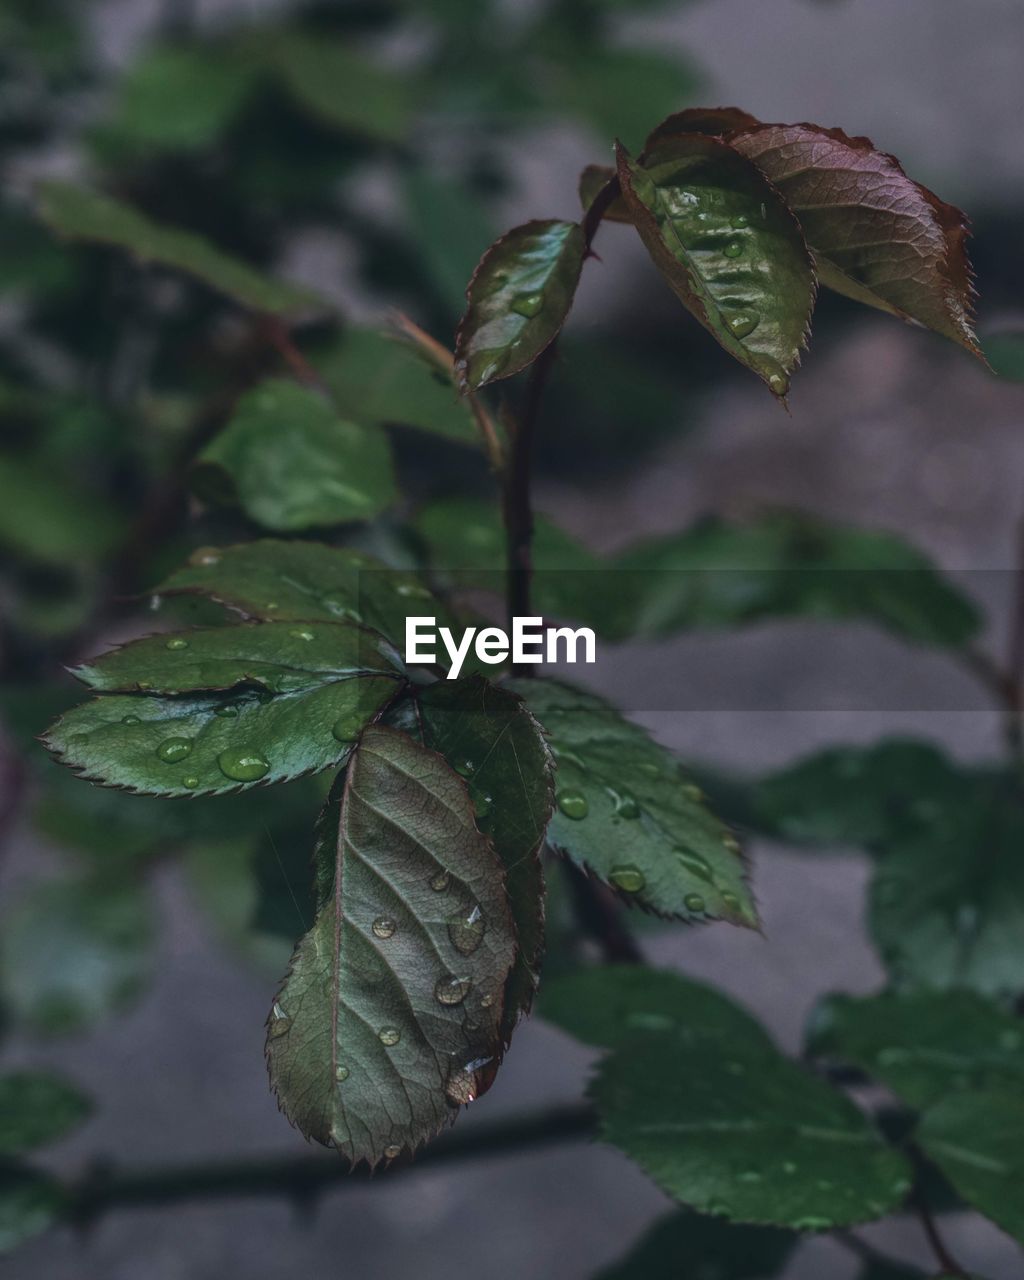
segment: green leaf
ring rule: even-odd
[[[47,466],[34,460],[0,454],[0,546],[39,563],[58,567],[95,560],[110,553],[124,533],[125,521],[114,506],[75,484],[60,481]]]
[[[719,919],[746,926],[757,925],[756,909],[746,880],[738,843],[725,826],[706,809],[700,791],[688,781],[671,754],[651,740],[646,731],[622,718],[610,705],[595,696],[549,680],[513,680],[505,686],[520,694],[549,734],[557,763],[557,808],[547,833],[551,847],[613,887],[627,902],[658,913],[692,920]]]
[[[51,1074],[32,1071],[19,1071],[0,1076],[0,1158],[22,1154],[61,1138],[85,1120],[93,1109],[90,1100],[76,1088],[60,1078]]]
[[[391,569],[363,553],[313,542],[291,542],[266,539],[221,548],[199,547],[186,565],[172,573],[155,591],[160,595],[191,594],[209,598],[248,619],[256,620],[362,622],[395,642],[403,638],[407,613],[441,615],[445,610],[415,573]]]
[[[796,1244],[796,1238],[790,1233],[772,1228],[732,1225],[683,1211],[661,1218],[621,1260],[598,1273],[596,1280],[678,1280],[690,1276],[706,1276],[708,1280],[765,1280],[779,1273]]]
[[[807,336],[816,288],[814,267],[795,217],[755,166],[716,138],[693,134],[665,140],[643,155],[643,164],[635,163],[624,148],[618,146],[618,173],[624,197],[640,235],[658,269],[685,306],[730,354],[761,377],[777,397],[784,397]]]
[[[1013,779],[965,773],[942,805],[935,804],[930,822],[888,847],[870,890],[870,931],[892,977],[900,984],[926,988],[968,987],[991,996],[1024,992],[1024,862],[1018,854],[1024,846],[1024,801]]]
[[[111,197],[66,182],[48,181],[39,187],[39,207],[42,218],[58,235],[74,240],[83,240],[124,249],[141,262],[151,262],[189,274],[243,307],[278,315],[324,308],[324,303],[308,290],[271,279],[189,231],[155,222],[139,211]]]
[[[152,48],[133,64],[119,86],[114,111],[101,127],[101,140],[161,151],[194,151],[216,144],[236,119],[254,89],[258,68],[229,47],[204,48],[193,44]]]
[[[456,373],[464,393],[475,391],[491,382],[520,372],[536,359],[557,336],[569,312],[579,280],[586,246],[582,227],[576,223],[550,220],[530,222],[507,233],[490,247],[480,261],[467,289],[467,308],[458,329],[456,344]]]
[[[757,165],[797,215],[813,251],[821,283],[853,299],[923,325],[980,354],[972,324],[973,276],[967,253],[968,223],[964,214],[906,176],[897,159],[876,149],[867,137],[849,137],[842,131],[804,123],[793,125],[760,124],[729,136],[729,144]]]
[[[38,1032],[57,1034],[87,1030],[104,1017],[133,1003],[150,979],[155,964],[152,947],[155,923],[150,900],[143,886],[131,880],[91,877],[42,883],[29,890],[5,914],[0,943],[0,994],[6,1007],[24,1023]]]
[[[963,1092],[951,1095],[926,1112],[915,1134],[915,1140],[947,1177],[955,1189],[967,1202],[1018,1240],[1024,1242],[1024,1104],[1018,1087],[1013,1090],[994,1090]]]
[[[544,983],[539,1000],[539,1014],[589,1046],[614,1049],[629,1044],[640,1035],[686,1033],[691,1029],[703,1035],[739,1038],[754,1043],[760,1040],[767,1049],[773,1043],[754,1017],[714,988],[666,970],[657,970],[638,965],[585,968]]]
[[[529,1011],[537,985],[544,944],[544,879],[540,852],[553,807],[553,761],[542,731],[522,700],[507,689],[493,685],[479,675],[453,682],[440,681],[418,692],[411,724],[401,726],[424,746],[440,753],[467,782],[479,829],[490,839],[503,865],[518,945],[516,960],[506,991],[505,1036],[509,1036],[520,1014]],[[473,937],[477,922],[467,920],[462,927],[468,941]]]
[[[251,518],[268,529],[287,532],[372,518],[395,501],[395,485],[389,443],[379,429],[343,420],[319,393],[285,380],[269,380],[241,398],[229,423],[200,454],[193,472],[193,485],[201,495],[217,502],[238,503]]]
[[[0,1256],[9,1253],[26,1241],[44,1232],[60,1220],[66,1207],[66,1196],[56,1181],[49,1176],[18,1164],[0,1164]]]
[[[826,1000],[812,1016],[810,1043],[811,1053],[855,1066],[886,1085],[913,1108],[926,1108],[952,1092],[1020,1089],[1024,1084],[1024,1031],[1019,1018],[1007,1013],[1000,1005],[965,990],[939,993],[889,993],[860,999],[840,995]]]
[[[617,180],[616,170],[609,166],[587,165],[581,173],[578,186],[578,192],[581,206],[584,212],[588,212],[599,194],[606,188],[609,183]],[[628,206],[621,194],[617,194],[603,214],[603,220],[612,222],[632,224],[633,219]]]
[[[338,622],[296,627],[282,621],[148,637],[115,650],[76,672],[81,680],[108,695],[74,708],[53,725],[44,739],[57,758],[88,780],[152,795],[201,795],[287,781],[343,762],[364,725],[378,715],[403,687],[389,647],[371,632]]]
[[[711,519],[700,521],[687,531],[633,545],[616,559],[616,567],[634,576],[639,586],[634,629],[638,635],[662,636],[682,628],[746,624],[772,617],[803,616],[821,619],[863,619],[873,622],[910,641],[959,648],[978,635],[982,618],[975,604],[938,573],[928,558],[901,539],[887,533],[831,524],[796,513],[777,511],[742,525]]]
[[[400,142],[406,137],[412,122],[416,101],[415,86],[410,74],[388,69],[376,63],[364,53],[336,39],[288,32],[272,35],[262,47],[263,53],[281,76],[296,101],[320,121],[343,131],[383,142]]]
[[[348,329],[339,344],[318,361],[318,368],[330,389],[339,411],[354,421],[407,426],[462,443],[479,445],[479,438],[467,405],[459,398],[453,380],[425,360],[408,342],[368,329]]]
[[[348,1160],[375,1165],[417,1148],[443,1128],[459,1106],[486,1090],[502,1053],[503,990],[515,956],[516,942],[500,860],[478,828],[466,785],[439,756],[393,730],[375,726],[365,732],[323,815],[317,863],[331,873],[321,878],[321,908],[312,929],[300,942],[269,1019],[267,1049],[272,1083],[283,1110],[305,1135],[337,1148]],[[478,908],[484,929],[468,940],[460,924]]]
[[[590,1092],[598,1110],[602,1138],[624,1151],[668,1194],[701,1212],[742,1222],[820,1232],[880,1217],[897,1206],[913,1185],[905,1159],[886,1145],[853,1103],[764,1044],[762,1036],[704,1035],[698,1027],[680,1033],[639,1037],[611,1054],[599,1068]]]

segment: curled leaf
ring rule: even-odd
[[[618,149],[618,172],[623,194],[638,231],[658,269],[686,307],[729,353],[761,377],[777,397],[784,397],[807,334],[815,297],[814,269],[799,226],[788,207],[758,169],[720,140],[695,133],[665,139],[643,155],[643,163],[636,163],[620,145]]]
[[[467,288],[467,309],[460,324],[456,342],[456,373],[463,392],[475,391],[493,381],[513,375],[528,366],[556,338],[570,310],[584,260],[585,236],[579,223],[549,220],[530,222],[507,233],[485,252]]]
[[[645,145],[645,153],[651,149],[661,140],[682,133],[694,133],[720,137],[738,130],[758,126],[760,122],[753,116],[739,108],[732,107],[692,108],[671,114],[648,135]]]

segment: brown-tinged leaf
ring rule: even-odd
[[[467,288],[467,309],[460,324],[456,342],[456,373],[463,393],[474,391],[493,381],[513,375],[528,366],[556,337],[570,311],[586,250],[584,231],[578,223],[549,220],[529,222],[508,232],[485,252]]]
[[[649,254],[681,301],[731,355],[759,375],[778,398],[785,396],[807,334],[816,290],[813,264],[795,217],[758,168],[719,139],[694,133],[665,138],[645,154],[640,165],[619,145],[618,172],[624,197]]]
[[[589,212],[599,194],[604,190],[609,182],[615,181],[616,177],[615,169],[609,166],[589,165],[581,172],[578,187],[580,202],[585,213]],[[619,193],[611,202],[602,215],[603,220],[629,224],[633,220],[626,202]]]
[[[757,118],[738,108],[732,107],[692,108],[674,113],[661,122],[648,136],[645,146],[645,152],[651,149],[661,140],[682,133],[697,133],[712,136],[722,136],[739,130],[759,126]]]
[[[908,177],[897,159],[876,149],[867,137],[849,137],[841,130],[803,123],[793,125],[761,124],[728,136],[731,145],[754,162],[767,176],[799,218],[815,258],[821,283],[855,300],[918,323],[981,355],[972,324],[974,281],[966,249],[969,228],[965,214]]]

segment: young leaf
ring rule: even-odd
[[[446,612],[416,574],[392,569],[362,553],[312,542],[267,539],[220,548],[206,547],[196,550],[186,565],[172,573],[155,591],[160,595],[191,594],[211,599],[249,620],[362,622],[397,644],[403,637],[407,614],[443,616]]]
[[[762,124],[728,136],[730,145],[757,165],[797,215],[813,251],[821,283],[853,299],[923,325],[981,355],[972,326],[973,278],[966,250],[968,223],[964,214],[906,176],[897,159],[876,149],[869,139],[810,124],[782,125]]]
[[[42,218],[59,236],[113,246],[126,250],[141,262],[152,262],[184,272],[241,305],[256,311],[282,315],[298,312],[323,309],[324,303],[308,290],[268,278],[244,262],[239,261],[192,232],[155,222],[139,211],[111,197],[65,182],[48,180],[39,187],[39,208]]]
[[[296,383],[274,379],[257,386],[240,400],[229,423],[200,454],[193,472],[193,484],[200,495],[219,502],[238,503],[251,518],[268,529],[288,532],[370,519],[392,503],[396,495],[390,448],[386,436],[378,429],[343,420],[321,395]]]
[[[513,375],[528,366],[556,338],[570,310],[584,260],[585,240],[581,225],[562,221],[535,221],[513,229],[491,246],[481,259],[467,289],[467,308],[458,330],[456,342],[456,373],[463,392],[473,392],[493,381]]]
[[[913,1108],[925,1108],[954,1092],[997,1089],[1020,1090],[1024,1084],[1024,1031],[1019,1020],[997,1004],[965,990],[940,993],[890,993],[858,999],[844,996],[832,997],[819,1006],[812,1017],[809,1048],[813,1054],[858,1067],[887,1086]]]
[[[59,1221],[66,1207],[66,1196],[56,1181],[47,1175],[17,1163],[0,1165],[0,1256],[9,1253],[26,1241],[44,1232]]]
[[[693,920],[722,919],[744,926],[756,926],[757,916],[737,840],[705,807],[702,796],[668,752],[601,699],[552,680],[512,680],[505,686],[522,696],[550,736],[557,764],[557,807],[547,835],[551,847],[613,887],[627,902],[657,913]]]
[[[505,868],[507,890],[517,938],[517,957],[506,991],[505,1037],[509,1036],[519,1016],[529,1010],[536,989],[544,945],[544,879],[540,853],[553,805],[553,761],[543,732],[521,699],[507,689],[492,685],[480,675],[454,682],[440,681],[420,691],[406,731],[425,746],[441,754],[466,781],[476,810],[477,827],[490,839]],[[466,947],[474,940],[478,922],[471,917],[461,923]]]
[[[609,166],[588,165],[581,173],[578,186],[578,190],[581,206],[585,214],[589,211],[597,198],[606,188],[610,182],[617,182],[616,170]],[[603,220],[613,222],[631,224],[633,220],[628,206],[622,196],[617,193],[602,215]]]
[[[730,354],[761,377],[777,397],[784,397],[807,336],[816,291],[814,268],[798,224],[783,200],[755,166],[718,139],[692,133],[666,139],[644,154],[642,164],[635,163],[624,148],[618,146],[618,174],[623,194],[638,231],[656,265],[685,306]]]
[[[83,1122],[93,1109],[90,1100],[75,1087],[55,1076],[33,1071],[18,1071],[0,1077],[0,1157],[19,1155],[59,1139]]]
[[[503,1048],[504,986],[514,961],[516,942],[500,860],[478,828],[466,785],[440,757],[395,730],[374,726],[365,731],[323,814],[317,864],[323,870],[319,913],[311,931],[300,941],[268,1022],[267,1052],[271,1079],[282,1109],[304,1134],[335,1148],[350,1161],[376,1165],[419,1147],[454,1117],[457,1107],[483,1092],[492,1079]],[[463,925],[479,909],[470,937]]]
[[[754,1017],[714,988],[666,970],[656,970],[637,965],[588,968],[544,983],[539,1002],[539,1014],[588,1045],[614,1049],[630,1043],[640,1034],[686,1034],[689,1029],[697,1029],[701,1035],[733,1037],[771,1049],[772,1041]]]
[[[763,1044],[761,1037],[703,1035],[698,1027],[680,1033],[638,1037],[602,1062],[590,1091],[598,1110],[602,1138],[624,1151],[668,1194],[699,1211],[735,1221],[820,1232],[881,1217],[899,1204],[912,1185],[906,1160],[883,1141],[851,1101]]]
[[[1024,1243],[1024,1105],[1019,1086],[1011,1090],[970,1091],[954,1093],[926,1112],[913,1137],[925,1152],[937,1164],[963,1199],[1014,1237]]]
[[[347,757],[361,729],[395,697],[402,685],[388,645],[359,628],[339,623],[294,627],[287,623],[262,623],[142,639],[116,650],[76,672],[83,681],[108,695],[74,708],[52,726],[44,740],[58,758],[88,780],[133,791],[166,796],[203,795],[286,781],[341,763]]]
[[[454,379],[427,362],[409,342],[369,329],[347,329],[340,343],[316,363],[340,411],[354,421],[410,427],[460,443],[477,446],[480,439],[467,404],[457,394]]]
[[[0,941],[0,994],[6,1007],[24,1023],[40,1033],[58,1034],[86,1030],[104,1017],[134,1002],[150,978],[155,960],[152,948],[155,926],[150,899],[144,888],[135,881],[93,877],[42,883],[17,900],[5,916]]]
[[[766,1280],[779,1274],[798,1241],[792,1233],[773,1228],[733,1225],[685,1211],[680,1211],[659,1219],[621,1260],[598,1273],[596,1280],[679,1280],[692,1274],[708,1276],[708,1280]]]

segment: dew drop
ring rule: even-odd
[[[201,547],[194,551],[189,558],[189,564],[198,567],[213,567],[220,563],[221,555],[217,549],[210,547]]]
[[[741,229],[749,226],[749,218],[745,215],[740,214],[734,217],[731,221],[732,226],[737,229]]]
[[[348,1079],[350,1073],[348,1068],[339,1064],[335,1070],[335,1080],[340,1083]]]
[[[401,1033],[398,1028],[391,1026],[384,1026],[378,1033],[378,1037],[381,1043],[387,1047],[391,1047],[397,1044],[401,1038]]]
[[[436,892],[443,892],[447,890],[451,882],[451,873],[443,868],[433,875],[429,882],[430,888]]]
[[[723,837],[722,844],[725,849],[731,853],[739,853],[741,849],[740,842],[730,833]]]
[[[493,993],[490,993],[481,998],[480,1004],[481,1008],[488,1009],[492,1007],[495,1001],[495,997]]]
[[[214,714],[221,718],[235,718],[239,715],[238,707],[232,704],[223,704],[216,708]]]
[[[640,807],[635,798],[628,791],[616,795],[615,802],[615,813],[623,819],[634,820],[640,817]]]
[[[478,817],[485,817],[490,813],[493,803],[493,797],[488,794],[478,793],[473,796],[473,800],[476,813]]]
[[[773,393],[780,397],[785,395],[789,392],[790,383],[789,378],[780,373],[773,373],[768,380],[768,384]]]
[[[470,777],[474,772],[476,768],[475,762],[469,759],[457,762],[453,765],[454,771],[464,778]]]
[[[322,596],[319,602],[322,608],[333,616],[350,618],[356,621],[360,621],[360,614],[344,599],[331,595]]]
[[[677,859],[684,869],[699,878],[710,882],[712,878],[712,873],[710,865],[704,857],[695,851],[678,847],[675,851]]]
[[[496,1076],[499,1064],[492,1056],[472,1060],[451,1072],[446,1083],[445,1090],[449,1105],[456,1107],[470,1104],[489,1090]]]
[[[701,895],[694,893],[686,894],[683,900],[685,908],[690,911],[696,913],[702,913],[705,909],[705,900]]]
[[[354,741],[359,737],[366,720],[365,714],[356,709],[351,709],[342,713],[332,726],[332,736],[341,743],[349,743]]]
[[[167,650],[178,651],[189,648],[189,642],[182,637],[178,636],[167,639],[165,646]]]
[[[268,1032],[270,1038],[276,1038],[288,1032],[292,1021],[279,1002],[274,1002]]]
[[[381,916],[375,919],[372,924],[372,931],[375,936],[381,939],[389,939],[395,934],[397,926],[395,920],[389,917]]]
[[[199,778],[194,775],[187,775],[182,780],[182,786],[191,791],[199,787]]]
[[[398,596],[405,598],[414,598],[425,599],[430,597],[431,593],[427,588],[420,584],[415,582],[398,582],[395,587],[395,591]]]
[[[559,808],[566,817],[575,820],[583,819],[589,811],[589,805],[585,795],[578,791],[563,791],[558,794],[557,800]]]
[[[130,714],[122,717],[122,723],[126,725],[141,724],[141,719],[138,715]]]
[[[691,801],[695,803],[701,803],[704,799],[704,794],[700,787],[692,783],[688,783],[683,786],[682,791],[684,796]]]
[[[174,763],[183,759],[189,755],[192,749],[192,741],[181,737],[172,737],[161,742],[156,749],[156,754],[164,763]]]
[[[529,319],[537,316],[543,307],[544,299],[541,292],[519,294],[511,303],[511,309],[517,314]]]
[[[383,1148],[383,1153],[384,1157],[390,1160],[397,1158],[401,1152],[401,1147],[397,1144],[389,1144]]]
[[[228,749],[218,755],[218,765],[222,773],[231,780],[241,782],[252,782],[263,778],[269,771],[270,765],[266,758],[256,752],[244,749]]]
[[[740,907],[740,902],[738,897],[732,892],[726,891],[721,894],[723,904],[729,911],[737,911]]]
[[[315,638],[315,634],[310,629],[298,628],[290,630],[289,634],[294,638],[306,642],[312,642]]]
[[[624,892],[633,893],[639,892],[644,888],[646,883],[644,875],[637,867],[630,865],[619,865],[612,868],[609,874],[609,880],[616,887]]]
[[[723,254],[726,258],[735,259],[741,256],[744,251],[744,247],[742,243],[738,241],[730,241],[723,249]]]
[[[752,333],[760,323],[760,318],[756,312],[739,312],[729,317],[727,323],[729,329],[733,336],[741,339]]]
[[[435,985],[434,994],[439,1003],[446,1006],[455,1006],[460,1004],[464,1001],[472,986],[471,978],[448,975],[438,980]]]
[[[449,919],[447,927],[449,938],[456,950],[463,955],[470,955],[477,950],[484,936],[486,926],[479,904],[467,914],[454,915]]]

